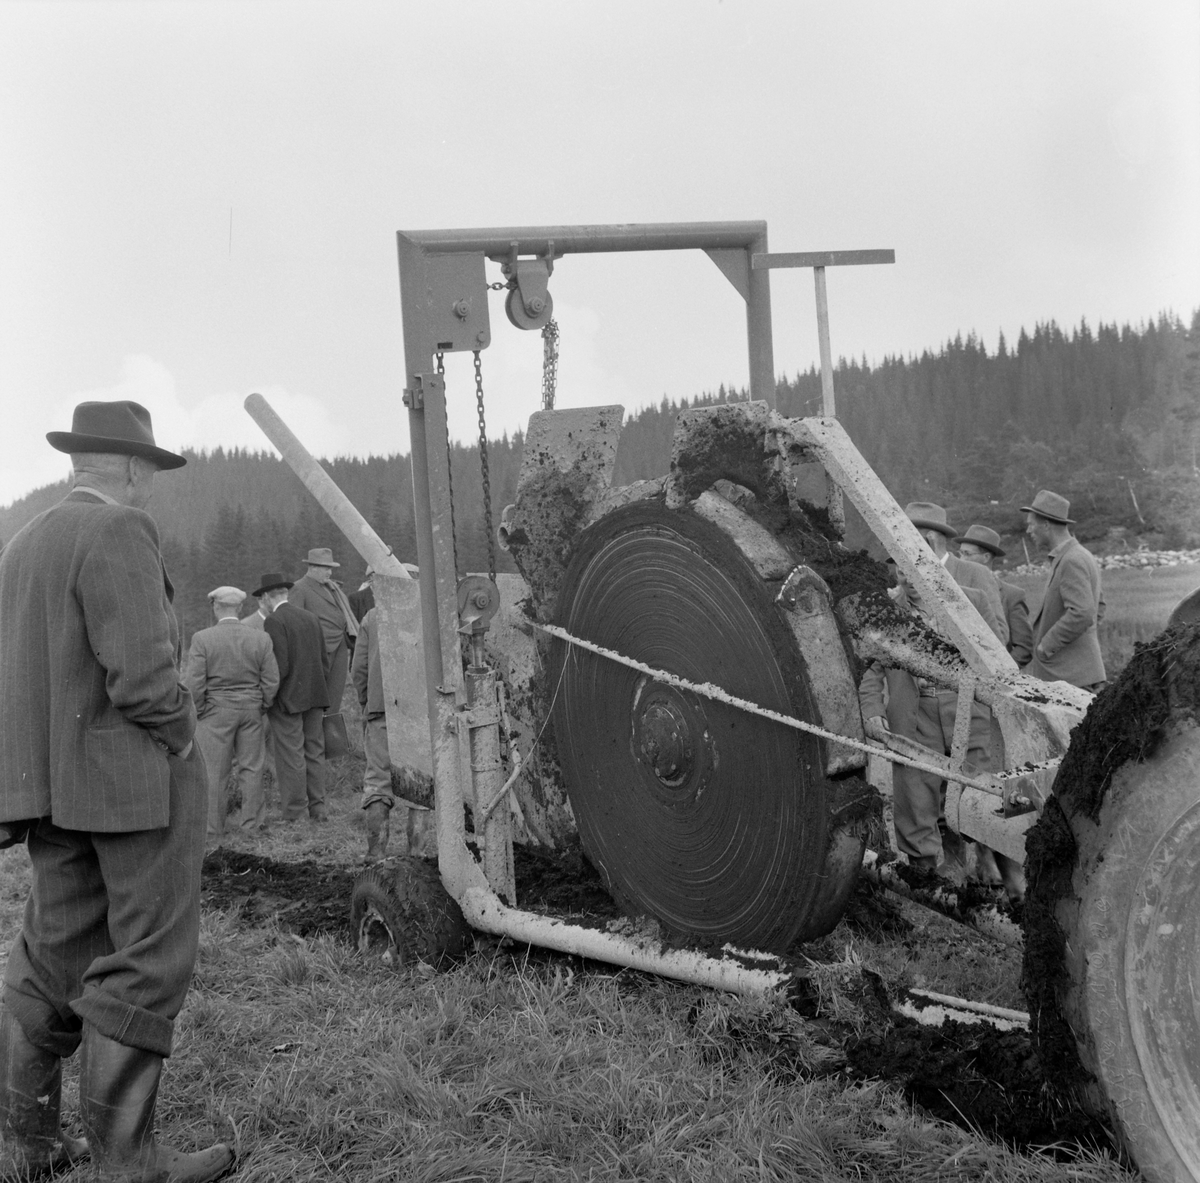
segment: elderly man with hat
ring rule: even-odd
[[[189,652],[187,680],[198,715],[196,738],[202,749],[209,776],[207,847],[216,848],[223,838],[228,807],[227,787],[231,772],[236,766],[241,796],[239,826],[244,830],[260,829],[265,825],[266,809],[263,786],[265,752],[264,715],[274,701],[279,684],[279,672],[271,641],[264,631],[255,630],[238,622],[238,611],[247,594],[233,586],[221,586],[208,593],[217,624],[194,633]]]
[[[0,1177],[13,1178],[48,1173],[90,1149],[102,1179],[204,1183],[227,1172],[235,1156],[225,1144],[187,1155],[156,1141],[155,1105],[165,1057],[171,1053],[174,1024],[189,987],[198,945],[200,878],[205,826],[206,778],[203,757],[193,742],[196,720],[191,695],[178,676],[179,637],[155,523],[146,510],[158,471],[183,467],[186,459],[156,446],[149,413],[135,402],[85,402],[75,408],[71,431],[48,433],[50,446],[71,455],[73,488],[63,501],[30,521],[0,555],[0,819],[5,844],[27,843],[33,880],[23,926],[8,955],[0,1020]],[[82,1045],[78,1099],[87,1145],[60,1133],[61,1061]]]
[[[1068,527],[1076,523],[1069,517],[1070,501],[1055,492],[1040,489],[1031,505],[1020,507],[1026,518],[1026,532],[1039,547],[1047,551],[1051,559],[1050,575],[1043,601],[1033,619],[1033,656],[1025,672],[1046,681],[1060,680],[1095,691],[1103,686],[1106,676],[1098,638],[1098,627],[1105,610],[1099,565],[1093,556],[1073,536]]]
[[[934,685],[903,670],[883,667],[878,661],[866,671],[860,689],[860,704],[868,734],[881,738],[888,731],[916,741],[939,754],[949,754],[952,748],[958,693]],[[964,875],[965,854],[960,837],[944,825],[945,780],[936,775],[898,764],[894,771],[893,816],[897,845],[912,865],[957,879]],[[998,588],[992,575],[982,567],[950,555],[945,540],[958,532],[948,524],[945,509],[932,503],[916,502],[908,504],[905,512],[993,632],[1003,640]],[[966,760],[981,769],[989,768],[992,758],[992,721],[990,709],[977,701],[972,708]],[[899,606],[915,612],[934,628],[934,617],[914,586],[901,576],[895,599]],[[988,591],[993,589],[997,605],[993,607]]]
[[[285,822],[294,822],[307,811],[313,822],[327,821],[324,787],[325,771],[323,716],[329,702],[327,686],[327,654],[320,622],[315,615],[289,602],[289,591],[294,585],[279,571],[262,575],[259,587],[252,593],[268,613],[263,629],[273,646],[280,678],[279,689],[269,715],[274,741],[282,817]]]
[[[1025,590],[1018,585],[1004,580],[997,575],[1004,618],[1009,630],[1008,651],[1020,668],[1024,667],[1032,657],[1033,639]],[[959,544],[959,554],[962,559],[981,565],[996,574],[994,567],[996,559],[1004,557],[1005,553],[1000,544],[1000,534],[984,525],[972,524],[966,532],[955,539]]]
[[[295,584],[289,593],[289,602],[317,616],[320,622],[327,655],[326,661],[330,714],[340,713],[349,670],[349,654],[358,633],[358,620],[345,594],[332,577],[334,568],[341,566],[333,558],[331,548],[314,548],[309,551],[306,559],[307,571]]]

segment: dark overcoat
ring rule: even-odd
[[[167,827],[169,820],[170,753],[180,753],[192,740],[196,719],[192,698],[178,675],[179,632],[170,604],[173,592],[162,561],[156,524],[144,510],[109,503],[78,490],[28,523],[6,546],[0,562],[0,822],[45,817],[64,829],[100,832],[127,832]]]
[[[329,702],[326,678],[328,657],[322,633],[321,621],[313,614],[284,600],[265,621],[264,629],[272,642],[280,680],[275,702],[276,708],[290,714],[302,713],[315,707],[328,708]]]

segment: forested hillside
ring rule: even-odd
[[[1200,317],[1197,312],[1188,327],[1170,315],[1137,327],[1082,324],[1068,333],[1049,322],[990,353],[973,334],[916,357],[840,362],[835,373],[839,419],[898,500],[934,499],[950,507],[955,523],[984,522],[1009,535],[1020,528],[1016,508],[1042,486],[1052,487],[1072,499],[1084,540],[1117,545],[1121,533],[1158,534],[1166,545],[1200,544]],[[285,464],[272,454],[218,451],[190,455],[187,467],[158,482],[151,510],[161,527],[168,565],[178,589],[177,605],[186,634],[208,622],[205,591],[225,582],[251,589],[259,572],[280,569],[297,573],[310,546],[332,545],[345,586],[357,587],[364,574],[360,560]],[[334,480],[402,559],[416,561],[408,456],[325,461]],[[678,404],[665,402],[628,418],[617,453],[617,484],[664,473]],[[471,447],[454,448],[453,471],[460,564],[465,571],[485,568],[479,457]],[[494,515],[513,500],[523,441],[519,434],[491,442],[489,453]],[[820,411],[820,374],[811,370],[777,386],[780,413],[796,416]],[[6,538],[65,493],[65,483],[41,489],[0,512],[0,538]],[[745,398],[745,392],[721,389],[690,401],[695,405]],[[512,569],[501,552],[501,569]]]

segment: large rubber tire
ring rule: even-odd
[[[399,858],[368,868],[358,876],[352,889],[351,906],[352,928],[359,952],[400,968],[420,960],[439,968],[448,960],[461,955],[466,945],[468,928],[459,906],[445,890],[435,863],[412,858]]]
[[[554,729],[563,775],[584,848],[625,912],[657,918],[671,935],[708,946],[726,943],[783,952],[795,939],[814,939],[835,925],[861,860],[861,838],[847,868],[830,819],[836,790],[825,778],[819,742],[805,734],[694,693],[675,689],[601,656],[556,641],[549,685],[555,686]],[[777,587],[766,584],[727,534],[689,511],[668,511],[658,502],[642,502],[611,512],[578,538],[558,601],[557,622],[572,634],[697,683],[707,683],[781,713],[816,721],[805,663],[773,600]]]
[[[1098,1114],[1108,1116],[1124,1147],[1149,1181],[1200,1182],[1200,732],[1195,715],[1200,636],[1193,628],[1139,654],[1118,683],[1097,700],[1073,739],[1051,802],[1030,846],[1032,889],[1026,919],[1026,984],[1038,1038],[1053,1070]],[[1073,1068],[1062,1046],[1062,1023],[1073,1036],[1081,1072]],[[1058,941],[1061,961],[1043,960]]]

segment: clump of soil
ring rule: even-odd
[[[1066,1152],[1078,1147],[1109,1148],[1112,1141],[1105,1126],[1081,1109],[1061,1103],[1048,1089],[1028,1032],[1019,1031],[1002,1032],[986,1024],[972,1025],[950,1022],[935,1028],[921,1026],[914,1020],[898,1016],[885,1030],[871,1030],[848,1044],[847,1053],[852,1074],[860,1078],[883,1078],[899,1084],[907,1098],[934,1116],[1018,1147],[1054,1145]]]
[[[557,851],[527,846],[513,845],[514,861],[519,907],[535,910],[548,910],[606,920],[618,918],[622,913],[606,890],[601,878],[578,845]]]
[[[256,927],[277,920],[280,927],[307,938],[321,933],[350,938],[349,909],[355,873],[343,867],[310,862],[282,863],[266,857],[219,848],[205,857],[202,872],[202,904],[212,909],[237,911],[245,923]]]

